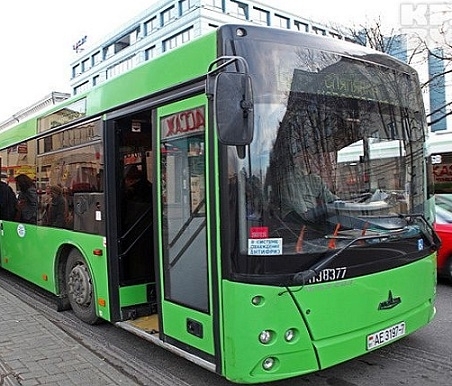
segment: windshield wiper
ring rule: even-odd
[[[411,225],[415,224],[415,220],[420,220],[424,226],[430,230],[428,233],[425,229],[419,228],[424,235],[430,242],[432,246],[434,246],[437,251],[441,245],[441,241],[439,237],[435,231],[430,223],[428,222],[423,214],[398,214],[398,216],[406,221],[407,225]]]
[[[401,237],[400,236],[402,232],[398,231],[392,231],[390,232],[380,233],[372,235],[366,235],[357,237],[352,239],[351,241],[341,248],[332,252],[331,254],[327,254],[321,259],[315,263],[308,269],[297,273],[293,276],[292,281],[292,285],[303,285],[316,276],[332,262],[346,250],[359,241],[377,239],[385,239],[397,237]],[[351,237],[343,236],[334,236],[334,238],[338,239],[348,239]]]
[[[388,232],[378,233],[379,234],[359,236],[353,239],[343,247],[338,250],[333,251],[331,254],[327,254],[321,259],[315,263],[308,269],[297,273],[293,276],[292,281],[293,285],[304,285],[317,275],[346,250],[359,241],[377,239],[391,239],[403,237],[403,234],[409,233],[409,229],[395,229]],[[403,218],[407,225],[414,225],[417,219],[426,227],[423,229],[419,226],[419,231],[429,240],[432,246],[437,250],[441,246],[441,241],[431,225],[425,218],[423,214],[399,214],[395,217]],[[337,239],[348,239],[351,237],[343,236],[333,236]],[[425,228],[427,228],[431,231],[429,233]]]

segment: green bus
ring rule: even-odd
[[[437,235],[432,231],[423,150],[426,124],[418,78],[411,68],[391,57],[345,41],[293,31],[246,25],[226,25],[80,94],[0,133],[1,168],[13,190],[18,176],[23,174],[31,178],[37,199],[35,221],[1,220],[1,267],[58,296],[60,309],[70,308],[85,323],[111,322],[237,383],[258,383],[293,377],[321,370],[367,353],[420,329],[434,318]],[[58,207],[65,210],[58,226],[48,220]],[[378,157],[385,145],[397,150],[395,157]],[[130,170],[143,190],[128,187]],[[348,159],[348,154],[359,152],[359,158]]]

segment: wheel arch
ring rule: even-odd
[[[65,274],[66,267],[68,260],[69,255],[71,251],[76,250],[79,252],[85,261],[90,272],[93,282],[93,290],[96,295],[96,284],[94,276],[92,274],[93,270],[92,269],[90,260],[87,257],[82,248],[72,243],[63,243],[58,249],[56,254],[55,265],[55,278],[56,292],[58,299],[58,306],[57,304],[58,311],[68,310],[72,308],[71,307],[68,298],[68,293]]]

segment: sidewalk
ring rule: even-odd
[[[112,385],[137,385],[133,381],[125,376],[114,367],[104,361],[53,324],[37,311],[4,289],[0,287],[0,385],[14,386],[19,385],[25,386],[46,385],[74,386],[87,385],[95,386]]]

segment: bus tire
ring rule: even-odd
[[[65,279],[69,302],[76,316],[85,323],[91,324],[95,324],[99,322],[99,318],[96,314],[93,283],[91,274],[85,260],[81,254],[77,249],[72,249],[69,253],[65,271]]]

